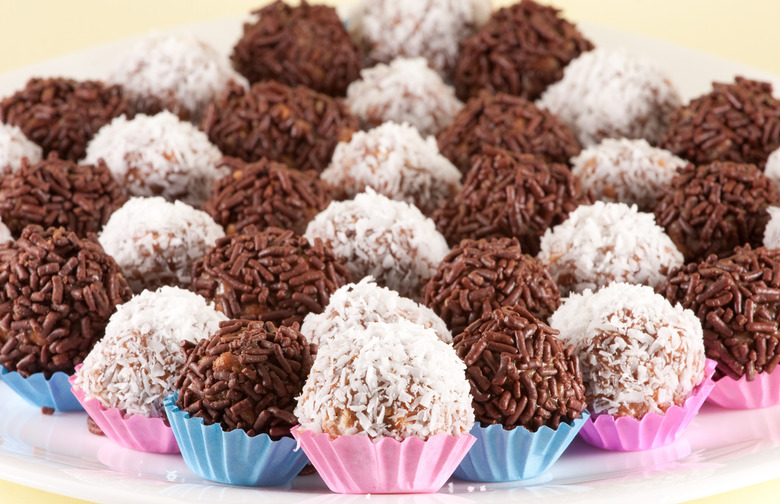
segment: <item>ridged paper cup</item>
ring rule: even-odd
[[[632,451],[652,449],[673,443],[680,436],[699,410],[714,386],[712,378],[716,365],[715,361],[707,359],[705,365],[705,379],[694,390],[691,396],[686,399],[682,406],[673,405],[664,414],[648,413],[640,421],[630,417],[614,417],[604,414],[591,416],[580,431],[580,437],[590,444],[603,449],[619,451]]]
[[[71,391],[68,374],[61,372],[55,372],[50,379],[46,379],[43,373],[35,373],[26,378],[16,372],[10,372],[0,365],[0,375],[3,381],[16,393],[32,405],[43,408],[51,408],[58,412],[83,411],[82,406]]]
[[[757,373],[753,381],[748,381],[744,375],[738,380],[725,376],[716,381],[713,389],[708,397],[708,401],[724,408],[739,409],[749,409],[762,408],[780,404],[780,366],[776,366],[772,373]]]
[[[555,429],[543,426],[533,433],[522,426],[509,430],[504,429],[502,425],[492,425],[485,427],[475,424],[470,433],[476,437],[476,441],[454,473],[455,478],[471,481],[490,482],[503,482],[534,478],[548,470],[557,460],[574,439],[590,415],[586,410],[581,416],[571,423],[562,423]]]
[[[475,437],[467,433],[457,437],[446,434],[431,436],[425,441],[414,436],[401,441],[391,438],[385,438],[375,442],[367,436],[361,435],[342,436],[334,439],[327,434],[315,434],[299,427],[293,427],[292,433],[330,490],[337,493],[355,494],[426,493],[436,492],[446,483],[475,441]]]
[[[237,429],[225,433],[219,424],[205,425],[203,418],[191,418],[188,413],[180,410],[176,405],[177,393],[164,399],[164,405],[166,412],[186,465],[196,474],[207,479],[226,484],[248,486],[275,486],[287,484],[299,473],[308,462],[303,450],[296,450],[296,442],[291,438],[284,438],[275,441],[265,434],[249,437],[244,430]]]

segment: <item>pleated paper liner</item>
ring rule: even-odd
[[[708,401],[724,408],[739,409],[749,409],[762,408],[780,404],[780,366],[776,366],[772,373],[757,373],[753,381],[748,381],[745,374],[738,380],[725,376],[715,381],[715,386],[708,397]]]
[[[58,412],[83,411],[82,406],[72,393],[68,374],[61,372],[56,372],[48,379],[41,373],[35,373],[26,378],[16,372],[10,372],[0,365],[0,375],[5,383],[17,394],[34,406],[53,409]]]

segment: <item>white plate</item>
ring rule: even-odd
[[[454,481],[437,494],[416,496],[370,496],[370,501],[382,504],[414,502],[419,504],[522,501],[526,503],[589,502],[595,503],[681,501],[707,496],[777,478],[780,472],[780,406],[755,411],[732,411],[706,405],[681,440],[668,447],[645,452],[619,453],[600,451],[577,439],[552,469],[536,479],[523,482],[484,485]],[[192,474],[178,455],[155,455],[131,451],[87,432],[85,412],[44,416],[0,383],[0,478],[37,488],[90,501],[118,503],[245,502],[296,502],[367,501],[367,496],[339,496],[329,493],[318,476],[297,477],[290,487],[266,489],[233,487],[211,483]],[[641,36],[590,25],[580,25],[584,33],[600,47],[620,48],[654,59],[665,68],[686,99],[708,91],[711,81],[731,81],[735,75],[772,81],[778,89],[780,78],[765,72]],[[62,75],[78,78],[102,78],[117,54],[131,46],[133,38],[104,45],[0,75],[0,98],[22,88],[29,77]],[[243,18],[233,17],[194,25],[169,31],[192,32],[227,54],[238,36]]]

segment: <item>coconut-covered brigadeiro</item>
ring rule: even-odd
[[[225,156],[236,157],[248,162],[257,161],[264,157],[301,170],[312,169],[320,173],[329,163],[337,143],[342,140],[348,140],[352,133],[360,128],[358,119],[349,113],[341,101],[316,92],[303,86],[291,87],[272,81],[255,83],[248,91],[235,85],[218,100],[210,105],[200,127]]]
[[[47,377],[58,371],[72,373],[76,365],[80,364],[93,346],[103,335],[106,324],[118,305],[130,300],[131,291],[114,260],[105,253],[95,238],[79,238],[75,233],[59,228],[44,229],[36,225],[30,225],[24,229],[19,239],[0,246],[0,346],[0,363],[9,371],[16,371],[25,377],[41,371]]]
[[[354,279],[359,280],[366,276],[373,276],[378,284],[390,288],[411,299],[419,299],[423,285],[434,274],[439,263],[449,251],[446,240],[435,228],[433,221],[426,217],[414,206],[404,202],[393,201],[368,189],[366,193],[359,194],[352,200],[333,202],[310,222],[304,235],[312,243],[319,239],[342,260]]]
[[[772,373],[780,362],[780,330],[777,325],[780,312],[780,249],[755,248],[747,246],[736,248],[733,254],[720,259],[713,255],[700,262],[687,264],[670,277],[665,286],[664,294],[672,303],[677,302],[696,313],[702,323],[707,357],[718,361],[714,379],[726,376],[736,379],[746,376],[747,381],[752,381],[757,373]]]
[[[18,169],[22,163],[22,159],[26,158],[27,162],[31,164],[35,164],[42,159],[42,149],[40,146],[28,139],[19,127],[13,125],[0,122],[0,174],[4,171],[12,172]]]
[[[361,68],[360,53],[352,41],[334,7],[323,5],[311,5],[304,0],[297,6],[292,6],[278,0],[252,13],[258,17],[253,23],[244,23],[243,34],[234,47],[231,57],[234,67],[252,83],[267,80],[273,80],[290,86],[303,85],[316,91],[333,96],[343,96],[349,83],[357,79]]]
[[[637,207],[619,203],[606,203],[599,201],[592,205],[582,205],[570,214],[568,219],[561,224],[548,230],[542,238],[540,251],[537,257],[548,269],[565,296],[573,292],[579,293],[587,289],[596,290],[613,282],[622,282],[647,285],[654,288],[661,288],[671,270],[683,264],[683,255],[662,228],[656,224],[653,214],[637,211]]]
[[[72,161],[57,159],[55,154],[35,164],[23,162],[21,167],[13,173],[0,179],[0,216],[14,236],[19,236],[27,224],[36,224],[46,227],[59,225],[83,238],[90,232],[98,232],[116,209],[123,205],[127,198],[124,192],[104,163],[99,160],[96,165],[78,164]]]
[[[356,132],[349,142],[338,143],[330,164],[321,174],[321,178],[332,186],[336,197],[340,199],[353,198],[367,187],[391,199],[412,203],[428,216],[444,202],[450,200],[460,189],[461,173],[450,161],[439,153],[435,138],[430,136],[424,139],[414,127],[405,124],[386,123],[367,132]]]
[[[98,130],[114,118],[123,114],[131,116],[133,112],[126,99],[120,86],[114,85],[109,86],[97,81],[80,81],[64,78],[33,78],[28,81],[25,88],[0,101],[0,122],[17,126],[23,131],[26,137],[42,147],[44,158],[54,151],[62,159],[77,161],[84,157],[87,144]]]
[[[464,100],[476,96],[480,90],[518,95],[530,100],[538,98],[548,85],[561,79],[564,67],[583,52],[593,49],[594,45],[578,31],[575,25],[561,17],[558,9],[538,4],[531,0],[523,0],[493,12],[488,22],[480,31],[462,42],[454,76],[454,80],[458,97]]]
[[[650,287],[620,283],[615,283],[594,293],[589,290],[568,297],[550,319],[550,326],[560,332],[559,338],[567,345],[573,345],[579,358],[589,409],[596,414],[603,413],[618,417],[625,416],[640,419],[648,413],[662,414],[673,405],[681,406],[703,380],[705,359],[701,325],[693,312],[678,305],[674,306]]]
[[[766,224],[770,218],[766,207],[780,205],[780,195],[771,180],[754,165],[728,162],[714,162],[707,165],[695,166],[691,164],[681,170],[664,192],[654,211],[658,224],[663,226],[687,261],[702,259],[714,253],[722,257],[731,254],[734,247],[749,244],[756,247],[761,245]]]
[[[134,292],[139,293],[145,289],[153,290],[165,284],[189,289],[191,282],[192,265],[210,250],[218,239],[225,235],[224,230],[208,214],[179,201],[172,203],[160,197],[148,198],[131,198],[111,216],[99,235],[99,243],[115,259]]]
[[[681,103],[681,98],[675,86],[655,62],[633,56],[623,51],[596,49],[582,54],[568,65],[561,80],[549,86],[537,102],[538,106],[556,115],[562,122],[570,127],[583,147],[591,146],[606,138],[644,138],[651,144],[656,145],[669,124],[669,116]]]

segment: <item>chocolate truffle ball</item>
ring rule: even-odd
[[[109,318],[116,310],[116,306],[129,300],[132,293],[113,258],[107,255],[94,237],[82,238],[61,228],[44,229],[36,225],[30,225],[24,229],[19,239],[0,246],[0,362],[8,371],[16,371],[25,377],[42,371],[47,378],[57,371],[72,373],[76,365],[82,362],[94,344],[102,337]]]
[[[30,140],[42,147],[44,157],[55,151],[61,159],[77,161],[84,157],[86,145],[96,132],[115,117],[123,114],[132,115],[132,111],[120,86],[113,85],[109,86],[97,81],[80,81],[64,78],[33,78],[28,81],[25,88],[0,101],[0,122],[18,126]]]
[[[715,162],[699,166],[689,165],[680,171],[659,201],[654,211],[658,224],[664,227],[687,261],[693,261],[704,258],[713,253],[722,256],[731,254],[734,247],[749,244],[756,246],[761,245],[766,224],[770,218],[766,207],[780,204],[780,194],[771,181],[755,165],[726,162]]]
[[[6,171],[11,172],[15,171],[21,166],[23,158],[26,158],[27,162],[32,164],[36,163],[42,159],[42,148],[28,139],[19,127],[12,125],[0,122],[0,172]]]
[[[717,361],[715,379],[726,376],[736,379],[745,376],[749,381],[754,379],[757,373],[772,373],[780,362],[780,331],[778,327],[778,316],[780,312],[780,249],[736,247],[733,254],[720,259],[713,255],[700,262],[687,264],[670,277],[665,286],[664,295],[672,302],[677,302],[694,311],[700,320],[704,330],[704,341],[707,357]]]

